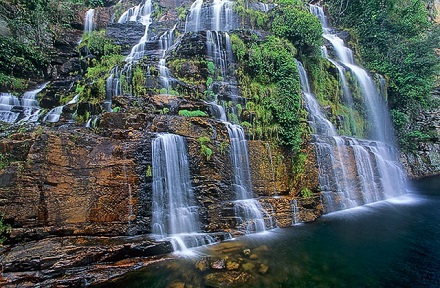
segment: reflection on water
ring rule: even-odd
[[[431,178],[415,185],[418,192],[395,199],[327,215],[313,223],[296,226],[286,229],[278,229],[262,234],[245,236],[232,241],[195,249],[197,256],[192,258],[177,257],[173,260],[152,265],[142,270],[134,272],[111,284],[112,287],[440,287],[440,208],[440,178]]]

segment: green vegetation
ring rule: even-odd
[[[319,54],[319,49],[322,44],[322,30],[321,25],[318,19],[308,11],[298,8],[293,5],[289,4],[288,5],[282,4],[275,9],[275,14],[272,25],[272,32],[277,36],[287,38],[303,55],[315,55]]]
[[[420,0],[392,0],[352,1],[348,6],[345,0],[329,0],[329,10],[340,26],[349,28],[351,33],[359,42],[359,51],[367,68],[372,71],[382,74],[389,80],[388,97],[389,105],[393,112],[393,121],[396,126],[401,149],[408,150],[414,149],[414,144],[421,140],[426,139],[426,134],[411,125],[419,111],[428,108],[433,102],[429,96],[439,72],[439,61],[435,53],[440,41],[439,27],[429,22],[428,15],[424,2]],[[402,122],[405,117],[405,121],[406,125]]]
[[[206,117],[209,115],[206,112],[198,110],[191,111],[187,110],[180,110],[178,113],[178,115],[186,117]]]
[[[300,122],[301,114],[304,112],[301,107],[301,97],[299,81],[294,57],[297,50],[288,40],[274,36],[270,36],[260,43],[253,42],[246,44],[234,33],[231,37],[233,48],[241,67],[237,72],[239,80],[242,85],[242,92],[247,101],[246,112],[252,121],[246,128],[253,138],[268,139],[275,139],[292,148],[294,152],[299,152],[302,141],[303,127]]]
[[[3,217],[0,217],[0,245],[1,245],[7,240],[7,236],[11,233],[11,229],[12,229],[10,225],[9,224],[5,224],[3,220]]]
[[[201,147],[200,151],[201,155],[205,156],[207,161],[209,161],[211,156],[213,152],[207,145],[210,141],[210,138],[205,136],[201,136],[203,137],[198,138],[198,141],[201,146]]]
[[[9,165],[11,161],[11,155],[2,153],[0,153],[0,169],[2,169],[8,166],[9,166]]]

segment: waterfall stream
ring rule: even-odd
[[[152,141],[152,149],[153,199],[152,233],[160,239],[170,238],[175,251],[186,251],[189,247],[193,247],[208,244],[214,242],[214,239],[208,235],[199,233],[201,229],[198,214],[199,209],[195,201],[191,184],[189,169],[189,162],[187,158],[187,149],[184,137],[172,134],[160,134]]]
[[[268,213],[254,197],[253,193],[247,144],[243,129],[240,125],[231,123],[238,120],[236,101],[239,99],[234,72],[231,68],[234,64],[231,41],[227,32],[234,26],[232,10],[232,2],[226,1],[215,0],[211,6],[206,6],[202,8],[202,1],[197,1],[191,6],[191,10],[185,26],[187,30],[194,31],[205,28],[207,57],[215,65],[214,82],[213,86],[223,87],[226,89],[217,89],[226,94],[221,97],[232,100],[233,105],[230,108],[230,113],[227,114],[225,110],[225,104],[218,100],[218,96],[216,93],[213,100],[210,104],[214,113],[218,119],[224,122],[227,128],[230,141],[230,154],[233,176],[233,191],[235,195],[234,208],[237,219],[237,228],[247,233],[261,232],[266,230],[266,227],[273,228],[274,224]],[[199,17],[203,11],[212,17],[210,25],[203,23],[203,18]],[[233,118],[228,120],[228,115]]]
[[[322,55],[334,64],[342,76],[346,66],[355,77],[365,99],[368,112],[368,121],[372,123],[371,140],[363,140],[338,135],[334,126],[324,115],[316,98],[311,91],[306,72],[301,63],[297,62],[301,85],[306,104],[306,108],[309,113],[309,124],[314,130],[313,140],[316,152],[319,171],[319,181],[322,192],[322,199],[326,213],[348,208],[398,196],[405,190],[405,177],[398,161],[391,137],[386,135],[392,134],[386,103],[382,99],[374,82],[367,72],[354,63],[352,51],[346,47],[342,39],[337,36],[330,27],[321,7],[310,5],[312,13],[320,19],[323,27],[323,36],[334,47],[338,61],[331,59],[326,52]],[[341,83],[345,95],[351,95],[344,77],[341,76]],[[352,101],[347,103],[352,105]]]

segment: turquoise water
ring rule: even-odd
[[[115,282],[109,283],[110,287],[440,287],[440,176],[415,184],[412,192],[402,197],[336,213],[326,215],[314,223],[304,224],[285,229],[277,229],[261,234],[242,237],[225,243],[195,249],[193,257],[176,256],[176,259],[152,265],[146,268],[129,274]],[[227,263],[235,263],[236,267],[231,264],[229,268],[234,270],[205,268],[202,263],[212,263],[223,260]]]

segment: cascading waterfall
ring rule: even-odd
[[[190,9],[189,14],[187,17],[185,25],[185,33],[190,32],[195,32],[200,31],[200,16],[203,3],[203,0],[197,0],[191,5]]]
[[[14,123],[18,118],[20,114],[18,111],[16,112],[13,111],[13,107],[20,106],[20,102],[17,97],[9,93],[0,93],[0,121],[6,122],[9,123]]]
[[[89,34],[93,32],[94,28],[94,19],[95,9],[89,9],[86,13],[85,17],[84,28],[84,34]]]
[[[338,136],[332,123],[325,118],[315,97],[310,91],[305,70],[301,63],[297,61],[297,66],[300,76],[301,85],[305,98],[306,108],[309,113],[309,124],[314,130],[313,140],[317,158],[319,174],[319,181],[322,193],[322,197],[326,213],[349,208],[401,195],[405,190],[404,175],[397,160],[391,156],[393,148],[385,143],[372,140],[360,140],[349,137]],[[349,153],[353,154],[354,164],[349,159]]]
[[[351,164],[347,161],[343,157],[346,152],[344,140],[338,135],[334,126],[323,114],[320,106],[315,96],[311,91],[306,72],[302,64],[298,60],[296,63],[300,78],[301,88],[305,98],[306,108],[309,113],[309,124],[314,130],[313,138],[315,143],[317,158],[319,166],[319,180],[323,196],[325,198],[331,202],[328,206],[333,205],[333,190],[338,196],[340,205],[339,209],[332,207],[328,210],[336,210],[350,208],[358,205],[353,202],[351,194],[353,189],[354,184],[347,180],[347,170],[351,170]]]
[[[148,39],[148,33],[149,27],[151,23],[151,14],[153,10],[152,0],[143,0],[140,4],[134,7],[123,13],[117,23],[126,23],[130,21],[139,22],[145,26],[145,30],[144,34],[140,40],[136,45],[132,47],[130,54],[126,57],[125,61],[130,62],[136,61],[140,59],[144,56],[145,52],[145,46]]]
[[[112,110],[111,106],[113,97],[121,94],[122,91],[120,81],[121,72],[118,66],[116,66],[110,71],[110,75],[109,76],[106,80],[106,98],[104,102],[103,103],[104,109],[109,112],[113,111]]]
[[[212,75],[215,79],[213,85],[222,86],[228,89],[216,89],[224,92],[229,99],[235,101],[239,98],[235,76],[231,67],[234,62],[230,38],[227,32],[235,27],[232,8],[233,2],[229,1],[214,0],[212,4],[207,6],[203,6],[203,1],[196,0],[192,5],[185,26],[186,32],[197,32],[205,29],[206,37],[206,47],[208,60],[214,64],[216,72]],[[267,212],[253,196],[248,154],[247,146],[247,142],[245,138],[243,129],[240,125],[229,123],[227,117],[224,107],[219,102],[216,93],[215,97],[210,104],[214,113],[218,119],[224,122],[228,130],[230,142],[230,155],[233,172],[233,190],[235,194],[235,198],[234,205],[237,218],[237,227],[247,233],[258,232],[266,231],[266,226],[272,228],[274,227],[272,220]],[[231,114],[232,118],[238,119],[236,109],[232,109]],[[210,24],[203,20],[211,19]],[[206,16],[210,14],[211,18]]]
[[[319,169],[319,180],[325,212],[331,212],[398,196],[406,191],[406,187],[404,174],[397,160],[396,153],[390,138],[385,136],[390,133],[389,117],[385,103],[381,97],[375,84],[367,72],[354,63],[352,51],[346,47],[343,41],[334,32],[330,27],[321,7],[310,5],[312,13],[320,19],[323,27],[323,37],[331,43],[335,50],[338,60],[331,59],[324,48],[323,55],[337,67],[341,76],[341,83],[345,96],[351,95],[345,79],[345,67],[353,74],[359,84],[367,106],[369,120],[372,124],[370,136],[372,140],[361,140],[349,137],[340,137],[331,122],[324,116],[318,103],[309,86],[305,70],[301,63],[297,62],[302,88],[306,102],[306,107],[309,113],[309,123],[315,129],[313,137]],[[349,160],[351,154],[354,161]],[[349,106],[353,104],[348,101]]]
[[[268,220],[268,227],[273,228],[274,226],[271,218],[267,212],[258,201],[253,198],[252,185],[250,172],[247,146],[247,142],[245,138],[243,129],[240,125],[232,124],[226,121],[225,123],[227,127],[230,141],[230,155],[233,172],[233,188],[236,201],[234,201],[236,215],[238,218],[237,226],[242,229],[247,233],[258,232],[262,232],[266,230],[265,218]]]
[[[373,80],[364,69],[355,64],[352,50],[345,46],[344,41],[336,35],[330,26],[322,8],[315,5],[310,5],[311,12],[320,20],[323,30],[323,36],[333,47],[339,62],[345,67],[347,67],[357,80],[360,88],[365,99],[369,120],[371,127],[370,138],[376,140],[388,143],[394,145],[394,140],[392,136],[394,133],[392,126],[391,120],[385,101],[381,96]]]
[[[172,134],[160,134],[152,141],[152,157],[153,161],[152,165],[153,179],[153,200],[152,233],[160,239],[170,238],[175,251],[185,251],[189,247],[193,247],[213,243],[214,239],[208,235],[198,233],[200,230],[200,225],[198,217],[198,207],[195,202],[191,185],[189,170],[189,162],[187,158],[187,149],[184,137]]]
[[[215,0],[211,3],[204,5],[203,0],[196,0],[191,6],[185,25],[185,32],[212,31],[229,31],[238,27],[238,22],[235,16],[234,17],[233,6],[234,2],[226,0]]]
[[[37,100],[36,99],[37,94],[44,90],[47,85],[50,82],[46,82],[34,90],[25,92],[21,98],[21,105],[23,108],[23,112],[22,112],[24,117],[19,121],[23,122],[35,122],[38,120],[41,109]]]
[[[161,85],[166,91],[168,94],[170,91],[170,87],[173,80],[169,71],[169,70],[166,65],[166,61],[165,57],[168,50],[174,43],[174,33],[177,26],[176,24],[172,29],[167,31],[163,34],[160,36],[159,40],[160,48],[162,52],[162,55],[158,65],[160,75],[159,80]]]
[[[45,122],[47,122],[54,123],[59,121],[62,113],[63,113],[63,108],[66,106],[64,105],[60,105],[62,106],[58,106],[50,110],[44,117],[42,121]],[[73,104],[77,103],[79,99],[79,94],[75,95],[66,105]]]

